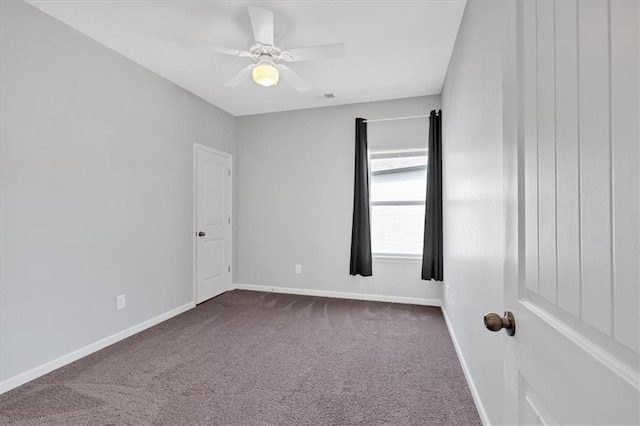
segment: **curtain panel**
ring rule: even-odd
[[[427,186],[424,233],[422,267],[422,280],[443,281],[443,226],[442,203],[442,149],[441,110],[437,112],[434,110],[430,112],[429,123]]]
[[[355,123],[355,160],[354,193],[351,247],[350,270],[350,275],[372,276],[372,264],[370,222],[369,191],[369,179],[367,133],[367,125],[365,119],[361,118],[356,118]]]

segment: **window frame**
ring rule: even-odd
[[[427,163],[424,167],[428,167],[428,151],[425,147],[424,149],[410,149],[388,150],[370,150],[368,154],[369,176],[369,186],[373,189],[372,182],[373,173],[371,170],[371,160],[376,159],[414,157],[423,156],[427,157]],[[423,253],[418,254],[410,253],[392,253],[376,252],[372,251],[372,259],[391,261],[400,261],[410,263],[414,263],[422,261]],[[425,200],[387,201],[375,201],[369,200],[369,205],[370,209],[375,206],[398,206],[421,205],[426,207],[426,193]]]

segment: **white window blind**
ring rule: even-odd
[[[372,153],[370,161],[371,187],[370,201],[371,207],[371,225],[372,251],[374,255],[402,255],[417,256],[422,255],[426,190],[426,177],[427,155],[425,151],[405,152]]]

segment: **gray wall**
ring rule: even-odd
[[[488,418],[492,424],[502,424],[503,339],[484,330],[482,317],[488,311],[503,312],[503,276],[505,235],[503,205],[502,55],[500,50],[506,2],[470,0],[467,4],[442,93],[443,113],[444,270],[448,296],[444,300],[445,309]]]
[[[192,144],[196,142],[235,153],[235,118],[161,78],[23,2],[2,2],[1,39],[1,251],[1,376],[3,380],[192,301]],[[125,293],[128,307],[116,312],[115,295]]]
[[[349,267],[353,190],[355,117],[380,118],[425,114],[441,105],[439,96],[406,99],[241,117],[237,120],[237,153],[236,180],[238,196],[236,215],[236,283],[301,289],[441,299],[441,284],[420,280],[420,262],[374,261],[374,277],[349,277]],[[428,119],[421,119],[369,124],[370,149],[395,148],[411,148],[419,145],[426,146]],[[302,275],[294,274],[294,264],[302,264]]]

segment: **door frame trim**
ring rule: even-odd
[[[229,266],[233,266],[233,243],[234,227],[233,206],[234,202],[233,167],[233,154],[226,152],[201,144],[193,142],[192,175],[192,231],[191,235],[192,241],[192,301],[194,305],[197,303],[196,290],[197,292],[197,241],[195,237],[197,230],[197,154],[198,150],[204,151],[225,157],[230,160],[230,165],[229,169],[231,173],[229,177],[229,183],[231,191],[231,202],[229,209],[231,219],[230,228],[230,234],[229,248],[230,252],[229,256]],[[231,269],[231,277],[229,291],[232,287],[233,281],[234,268]]]

